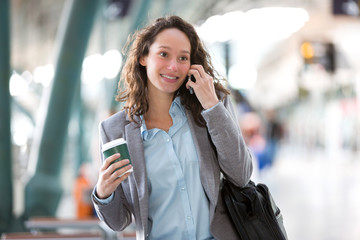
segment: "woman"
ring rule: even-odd
[[[204,48],[193,26],[176,16],[172,16],[165,18],[159,18],[155,22],[136,33],[130,41],[131,45],[119,84],[119,89],[125,84],[125,90],[118,92],[117,101],[126,101],[124,109],[102,122],[99,129],[101,144],[120,137],[127,139],[132,166],[128,165],[114,172],[114,170],[128,164],[128,159],[111,164],[119,155],[114,155],[104,160],[99,172],[99,178],[93,193],[92,198],[99,217],[113,230],[122,231],[132,222],[132,215],[136,220],[136,239],[236,239],[236,234],[226,213],[225,207],[219,192],[221,173],[237,186],[243,186],[249,181],[252,170],[251,157],[246,147],[234,114],[227,91],[220,83],[211,64],[210,57]],[[132,167],[134,172],[117,177]],[[190,81],[192,75],[195,81]]]

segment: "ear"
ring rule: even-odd
[[[147,58],[146,56],[142,56],[142,58],[141,56],[139,61],[141,65],[145,67],[147,64],[147,60],[146,62]]]

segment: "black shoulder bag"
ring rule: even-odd
[[[244,187],[237,187],[229,181],[224,178],[221,187],[221,193],[228,210],[229,215],[232,220],[241,240],[287,240],[287,235],[283,223],[283,219],[280,210],[276,205],[269,191],[268,187],[264,184],[260,184],[255,185],[255,183],[251,181]]]

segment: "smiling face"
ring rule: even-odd
[[[148,91],[159,94],[169,94],[173,95],[175,91],[179,89],[186,78],[190,67],[190,59],[191,47],[189,39],[185,33],[175,28],[170,28],[162,31],[157,35],[152,45],[150,46],[148,55],[140,58],[140,64],[146,67]]]

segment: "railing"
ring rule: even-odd
[[[19,240],[24,239],[47,239],[51,240],[58,239],[65,239],[82,240],[86,239],[93,240],[98,240],[102,239],[107,240],[135,240],[136,236],[135,232],[130,232],[118,233],[112,230],[97,218],[81,219],[67,219],[57,218],[39,217],[35,217],[25,221],[25,226],[31,232],[15,233],[3,233],[1,236],[1,240],[10,239],[14,239]]]

